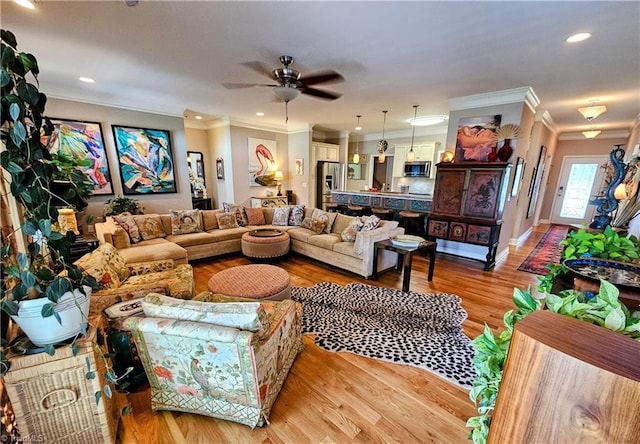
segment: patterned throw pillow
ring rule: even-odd
[[[274,212],[272,224],[280,226],[287,226],[288,222],[290,209],[287,205],[283,207],[278,207],[274,209]]]
[[[357,218],[352,221],[350,225],[342,231],[341,235],[341,239],[345,242],[355,242],[356,238],[357,232],[361,230],[364,224]]]
[[[162,222],[160,216],[156,214],[149,215],[137,215],[133,216],[135,222],[138,227],[141,236],[143,240],[148,240],[156,238],[162,238],[166,236],[166,234],[163,229]]]
[[[294,205],[290,207],[290,211],[288,221],[288,226],[300,226],[304,218],[304,205]]]
[[[321,214],[323,215],[320,215],[316,218],[312,219],[311,224],[311,230],[318,234],[320,234],[324,232],[327,226],[328,222],[328,218],[326,214]]]
[[[199,232],[203,231],[202,219],[200,210],[194,209],[196,210],[170,210],[170,216],[172,231],[172,235],[185,234]]]
[[[312,228],[312,219],[308,217],[306,218],[304,218],[300,226],[302,227],[300,228],[305,228],[311,230]]]
[[[218,223],[219,229],[223,230],[224,229],[239,228],[235,214],[226,212],[224,213],[216,213],[216,218]]]
[[[375,229],[379,226],[381,219],[375,215],[372,215],[368,217],[363,217],[363,225],[360,231],[370,231]]]
[[[265,225],[266,223],[263,210],[260,208],[254,208],[246,207],[245,210],[247,217],[248,225]]]
[[[132,214],[129,212],[125,212],[118,215],[112,216],[115,223],[126,231],[130,238],[132,243],[139,243],[142,239],[137,225]]]
[[[103,243],[95,250],[103,256],[110,267],[113,270],[118,274],[120,281],[126,280],[130,275],[130,271],[124,259],[120,254],[116,248],[112,245],[108,243]]]
[[[107,259],[101,252],[96,250],[90,254],[83,256],[82,258],[75,262],[76,266],[91,276],[95,278],[100,289],[106,289],[117,288],[122,284],[118,274],[110,265]]]
[[[322,220],[326,220],[325,227],[323,231],[327,234],[331,233],[331,229],[336,219],[338,213],[328,213],[316,208],[313,211],[311,218],[314,220],[320,219],[322,215]]]
[[[224,202],[223,207],[225,212],[234,214],[237,221],[237,225],[243,227],[248,225],[247,217],[244,206],[236,204]]]

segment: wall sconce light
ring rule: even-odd
[[[595,105],[596,101],[591,102],[591,106],[587,107],[579,108],[578,110],[588,121],[592,121],[600,115],[606,112],[607,110],[606,106],[602,105]]]
[[[591,130],[587,131],[583,131],[582,134],[588,139],[592,139],[598,136],[601,132],[600,130]]]

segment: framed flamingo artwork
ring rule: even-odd
[[[269,186],[273,187],[277,186],[277,182],[275,178],[275,173],[277,166],[275,161],[276,141],[252,138],[248,138],[248,156],[249,178],[249,187]]]

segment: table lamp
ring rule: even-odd
[[[282,171],[279,170],[275,172],[274,177],[277,183],[277,196],[282,196],[281,189],[282,185],[281,181],[282,181],[284,177]]]

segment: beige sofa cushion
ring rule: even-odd
[[[340,235],[334,234],[317,234],[317,235],[309,237],[307,241],[309,244],[317,246],[328,250],[332,250],[335,243],[341,242]]]
[[[330,232],[337,234],[341,234],[346,228],[350,226],[351,222],[355,219],[353,216],[349,216],[337,213],[330,213],[337,215]]]
[[[143,262],[166,259],[173,259],[176,264],[182,264],[187,263],[187,251],[182,247],[175,243],[169,241],[163,238],[158,238],[147,241],[144,241],[129,248],[119,250],[120,255],[123,257],[126,263],[134,263]]]
[[[218,228],[218,222],[215,214],[224,212],[224,209],[217,209],[215,210],[202,210],[201,213],[203,224],[204,231],[214,230]]]

